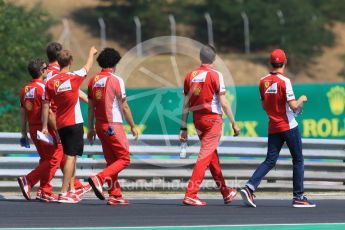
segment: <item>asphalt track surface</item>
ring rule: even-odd
[[[104,201],[92,199],[87,199],[78,204],[70,204],[44,203],[36,201],[27,201],[19,199],[0,199],[0,228],[54,228],[58,227],[62,228],[109,227],[182,226],[249,225],[272,224],[292,224],[315,223],[345,223],[345,200],[316,200],[317,208],[293,208],[291,205],[291,200],[256,200],[257,208],[244,207],[241,200],[236,200],[230,205],[224,205],[220,199],[207,200],[207,206],[201,207],[183,206],[181,200],[171,199],[154,199],[130,200],[131,204],[127,206],[107,206]],[[341,225],[339,229],[345,229],[345,225]],[[328,227],[329,230],[336,228]],[[319,229],[313,227],[309,229]]]

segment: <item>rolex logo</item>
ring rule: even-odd
[[[339,115],[343,113],[344,112],[345,102],[345,88],[340,86],[335,86],[334,88],[333,86],[327,94],[331,111],[334,115]]]

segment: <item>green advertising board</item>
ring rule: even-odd
[[[308,97],[308,102],[304,105],[302,114],[297,117],[301,133],[304,138],[322,138],[345,139],[345,83],[327,83],[323,84],[296,84],[293,86],[296,98],[303,94]],[[141,134],[158,134],[177,135],[179,131],[183,97],[181,88],[158,88],[156,89],[127,89],[127,98],[132,111],[135,122],[138,124],[138,129]],[[261,105],[258,88],[257,86],[238,86],[231,89],[227,96],[236,114],[236,119],[241,129],[241,136],[254,137],[267,137],[268,120],[267,116]],[[227,118],[223,117],[224,122],[223,135],[232,135],[232,130]],[[190,114],[189,119],[188,131],[191,136],[196,134],[192,121],[192,117]],[[84,103],[82,107],[84,119],[87,121],[87,107]],[[129,131],[129,126],[125,125],[127,130]]]

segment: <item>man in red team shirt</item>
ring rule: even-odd
[[[53,42],[49,43],[46,49],[46,52],[49,63],[48,66],[48,71],[47,76],[45,80],[47,81],[53,76],[59,73],[60,71],[60,67],[57,61],[58,53],[63,50],[63,48],[61,44],[56,42]]]
[[[108,205],[123,205],[128,204],[128,201],[122,197],[122,192],[118,180],[118,174],[130,164],[130,158],[128,141],[124,130],[122,114],[123,114],[127,122],[131,126],[131,131],[136,141],[138,134],[132,116],[131,111],[126,101],[125,86],[123,80],[114,74],[116,64],[120,61],[121,57],[117,51],[111,48],[105,48],[98,56],[97,61],[102,70],[90,79],[88,86],[89,108],[88,118],[89,124],[89,128],[88,137],[90,144],[93,144],[96,134],[96,132],[101,141],[104,154],[107,165],[105,169],[96,175],[89,178],[89,182],[98,198],[104,201],[105,197],[103,191],[103,184],[107,181],[109,189],[108,192],[109,194]],[[94,124],[94,118],[96,118],[96,131]]]
[[[60,73],[60,67],[57,60],[58,54],[62,49],[63,48],[61,44],[56,42],[50,42],[52,43],[48,44],[46,51],[49,63],[48,66],[48,71],[47,76],[45,79],[46,83],[48,81],[57,74]],[[79,90],[79,97],[83,102],[88,103],[88,99],[86,94],[81,90]],[[53,111],[54,113],[57,111]]]
[[[223,76],[221,73],[213,69],[210,65],[215,61],[216,55],[215,49],[211,46],[207,45],[201,48],[200,53],[201,66],[187,74],[184,83],[184,103],[182,113],[182,124],[179,136],[180,141],[187,141],[187,127],[188,111],[192,112],[194,124],[201,142],[201,149],[185,194],[183,203],[189,205],[201,206],[206,205],[206,202],[201,201],[197,196],[198,191],[204,177],[206,169],[209,167],[212,175],[223,197],[225,205],[231,203],[235,197],[237,193],[236,189],[227,187],[220,167],[217,149],[221,137],[222,127],[222,108],[230,121],[236,137],[239,134],[240,130],[236,123],[230,107],[225,95],[226,91]]]
[[[47,65],[42,59],[34,59],[28,63],[28,70],[33,79],[22,89],[20,94],[22,138],[28,143],[28,139],[26,127],[28,121],[30,136],[35,145],[40,158],[39,164],[35,169],[25,176],[18,178],[19,185],[24,196],[27,200],[31,200],[31,188],[40,180],[40,187],[39,189],[40,193],[37,199],[48,202],[52,202],[57,201],[57,196],[53,194],[52,187],[49,183],[56,173],[57,167],[59,160],[63,154],[62,149],[57,146],[59,145],[50,145],[37,139],[37,131],[42,130],[42,120],[41,118],[43,101],[45,92],[45,85],[43,80],[47,73]],[[56,139],[56,133],[49,127],[48,133]]]
[[[51,81],[56,76],[60,73],[60,67],[57,60],[58,54],[63,48],[61,44],[56,42],[50,42],[46,48],[46,52],[49,63],[48,66],[48,71],[46,79],[45,77],[45,82]],[[87,185],[85,186],[79,181],[77,177],[75,177],[74,181],[75,193],[80,197],[81,197],[87,192],[91,190],[91,186]],[[52,100],[50,106],[49,118],[48,122],[51,127],[55,128],[55,129],[57,133],[56,126],[56,109],[57,109],[55,104]],[[58,167],[59,165],[62,171],[63,171],[66,160],[66,158],[65,154],[61,154],[61,158],[59,160]],[[87,95],[81,90],[79,90],[79,97],[83,102],[88,103]],[[62,150],[62,146],[60,143],[59,146]],[[37,197],[39,197],[40,196],[39,191]]]
[[[307,97],[303,95],[296,101],[290,80],[284,74],[287,59],[284,51],[280,49],[275,49],[271,54],[270,60],[273,70],[266,76],[260,79],[260,96],[263,108],[266,112],[269,118],[268,139],[268,145],[267,156],[265,160],[256,170],[245,186],[240,192],[243,200],[247,206],[256,207],[253,197],[253,193],[257,188],[263,178],[275,165],[284,142],[286,142],[292,156],[293,170],[293,207],[315,207],[316,205],[304,196],[304,162],[302,148],[301,136],[298,128],[298,124],[295,119],[295,114],[301,110],[303,103],[307,102]]]
[[[73,58],[69,51],[66,50],[60,51],[57,59],[60,66],[60,73],[51,80],[46,83],[46,100],[43,106],[43,127],[42,132],[46,134],[47,130],[49,111],[49,106],[51,101],[54,101],[57,107],[56,116],[56,124],[66,158],[66,162],[63,172],[63,182],[61,192],[59,195],[59,202],[64,203],[76,203],[80,201],[79,196],[75,194],[74,181],[76,166],[77,155],[81,156],[83,152],[83,121],[79,101],[79,87],[85,79],[88,72],[92,66],[93,62],[93,58],[97,51],[94,47],[91,47],[87,62],[83,68],[74,72],[70,72],[69,73]]]

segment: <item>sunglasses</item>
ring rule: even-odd
[[[46,64],[45,63],[40,67],[40,71],[48,70],[46,69],[48,68]]]

